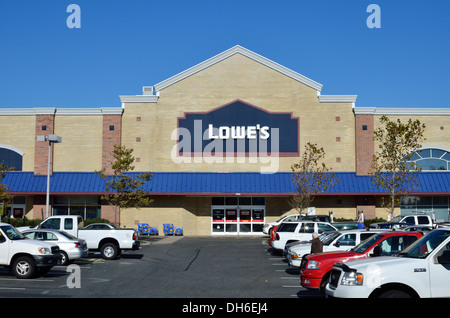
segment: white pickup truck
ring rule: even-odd
[[[432,231],[409,246],[397,256],[371,258],[334,264],[326,290],[327,295],[340,298],[383,298],[406,297],[413,298],[450,297],[450,228],[440,228]]]
[[[73,215],[62,215],[60,216],[51,216],[38,225],[37,228],[46,229],[52,229],[64,231],[74,236],[85,240],[89,250],[99,250],[104,259],[114,259],[120,255],[122,250],[135,250],[139,249],[139,242],[137,239],[137,232],[133,229],[104,229],[100,230],[94,229],[83,229],[83,220],[81,216]],[[24,226],[17,229],[20,230],[25,230]]]
[[[6,223],[0,223],[0,266],[4,266],[10,268],[11,272],[18,278],[30,278],[38,271],[43,274],[47,273],[51,268],[59,263],[61,258],[60,250],[57,245],[52,243],[27,239],[11,225]]]
[[[430,215],[424,214],[414,214],[410,215],[400,215],[387,222],[381,223],[373,223],[369,226],[372,228],[381,228],[396,229],[405,226],[417,225],[420,226],[428,226],[432,227],[434,225],[434,221]]]

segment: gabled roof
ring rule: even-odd
[[[279,72],[312,88],[320,92],[322,88],[322,85],[302,75],[283,66],[268,59],[245,48],[241,46],[237,45],[213,57],[163,81],[155,85],[154,86],[155,91],[158,92],[169,86],[209,67],[228,58],[233,55],[237,54],[241,54],[274,70]]]

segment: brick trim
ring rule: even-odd
[[[112,114],[103,114],[103,122],[102,145],[102,169],[105,169],[105,173],[112,173],[112,169],[111,166],[114,159],[112,153],[114,149],[114,145],[121,145],[122,115]]]
[[[374,130],[374,116],[370,114],[355,114],[355,144],[356,152],[355,150],[356,162],[356,175],[367,175],[370,170],[373,158],[374,152],[374,142],[373,138]]]
[[[47,175],[48,159],[48,142],[37,141],[37,136],[41,135],[45,135],[54,134],[54,124],[55,118],[54,114],[36,114],[35,135],[35,147],[34,170],[35,175]],[[53,171],[53,146],[51,152],[50,171],[50,175]],[[45,127],[45,130],[42,129]]]

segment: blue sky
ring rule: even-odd
[[[285,0],[277,1],[255,0],[53,0],[0,0],[0,108],[57,107],[120,107],[119,95],[136,95],[142,93],[142,86],[151,86],[236,45],[240,45],[314,80],[323,84],[322,94],[358,95],[356,107],[450,107],[448,96],[450,81],[450,0],[368,0]],[[71,3],[79,5],[81,12],[81,29],[71,29],[66,26],[67,8]],[[381,12],[381,29],[367,28],[366,20],[370,14],[366,10],[371,3],[379,5]]]

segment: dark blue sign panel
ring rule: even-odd
[[[261,108],[249,104],[240,100],[237,100],[208,112],[200,113],[185,113],[184,118],[178,118],[178,150],[180,155],[192,155],[200,153],[204,156],[209,154],[214,156],[226,154],[248,154],[261,156],[278,154],[280,156],[299,156],[299,119],[292,116],[292,113],[269,112]]]

